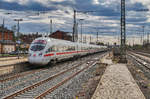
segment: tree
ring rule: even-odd
[[[97,45],[103,45],[104,47],[104,43],[102,42],[97,42],[96,46]]]

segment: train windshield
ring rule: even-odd
[[[33,42],[31,47],[30,50],[35,51],[40,51],[44,49],[46,45],[47,42],[44,40],[37,40]]]

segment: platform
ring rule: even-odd
[[[108,66],[107,67],[104,74],[101,79],[93,96],[92,95],[92,99],[145,99],[144,95],[143,94],[133,78],[126,65],[124,64],[112,64]]]
[[[13,58],[12,60],[8,60],[4,61],[5,60],[1,61],[0,62],[0,67],[2,67],[10,65],[17,64],[23,62],[27,62],[29,60],[26,58],[21,57],[20,59],[15,59]],[[1,60],[2,60],[2,59],[1,58]]]
[[[100,63],[106,63],[104,64],[112,65],[113,63],[111,58],[108,53],[107,55],[103,57],[100,61],[102,62]]]

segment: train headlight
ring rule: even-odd
[[[43,53],[39,53],[39,56],[42,56]]]

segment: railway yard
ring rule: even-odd
[[[2,75],[1,80],[0,80],[2,85],[1,86],[2,91],[0,96],[7,99],[16,98],[20,99],[25,98],[23,99],[32,98],[30,99],[35,98],[48,97],[46,98],[54,97],[58,98],[59,97],[73,98],[74,97],[79,93],[77,93],[82,86],[79,84],[84,82],[93,76],[95,75],[88,75],[93,73],[93,69],[97,68],[97,65],[95,68],[96,62],[100,59],[98,58],[103,57],[104,53],[99,55],[94,55],[91,57],[83,57],[83,58],[76,61],[72,61],[61,63],[56,64],[56,66],[53,66],[40,69],[36,70],[28,71],[15,74],[15,73],[12,75]],[[64,86],[60,86],[63,85],[64,83]],[[90,71],[89,69],[90,67]],[[67,91],[66,89],[67,87]]]
[[[89,56],[85,56],[81,58],[74,60],[74,59],[56,63],[50,66],[38,67],[31,68],[32,65],[28,64],[24,58],[15,60],[15,58],[5,60],[0,62],[2,62],[14,61],[18,65],[13,66],[11,62],[10,67],[7,65],[7,69],[4,69],[4,66],[1,66],[0,69],[8,72],[3,72],[0,76],[1,87],[0,96],[3,99],[60,99],[76,99],[74,98],[81,99],[116,99],[114,98],[123,99],[129,97],[126,99],[149,99],[150,97],[150,58],[148,53],[128,51],[127,58],[129,63],[125,64],[116,63],[118,62],[112,60],[113,56],[112,52],[103,52]],[[22,69],[14,69],[15,66],[17,66],[17,68],[24,68]],[[18,62],[21,59],[19,66]]]
[[[149,30],[150,22],[150,0],[0,0],[0,79],[0,99],[150,99],[150,28]]]

